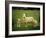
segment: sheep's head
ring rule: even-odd
[[[34,20],[34,27],[35,27],[39,26],[36,24],[38,24],[37,20]]]
[[[25,18],[26,16],[25,12],[22,17]]]

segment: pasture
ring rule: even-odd
[[[12,31],[17,31],[30,30],[40,30],[40,10],[34,9],[30,10],[26,9],[28,10],[20,9],[12,9]],[[25,24],[21,24],[20,27],[17,27],[17,19],[20,18],[21,20],[23,13],[25,13],[27,17],[33,17],[36,21],[37,19],[37,23],[38,22],[36,26],[38,26],[33,28],[32,29],[32,24],[30,23]],[[28,25],[27,26],[27,27],[24,26]]]

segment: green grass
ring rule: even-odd
[[[20,9],[22,10],[17,10],[13,9],[12,12],[12,31],[16,31],[29,30],[40,30],[40,10],[24,10]],[[34,19],[36,19],[38,23],[37,25],[39,25],[37,27],[33,28],[32,29],[32,24],[31,23],[29,24],[30,23],[25,24],[21,24],[21,27],[17,27],[17,20],[18,18],[22,18],[23,13],[25,13],[27,17],[30,16],[30,17],[34,17]],[[26,24],[28,27],[25,27]]]

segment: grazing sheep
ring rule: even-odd
[[[33,23],[32,24],[33,29],[37,23],[37,19],[36,21],[33,17],[26,17],[25,13],[24,13],[22,18],[20,19],[18,19],[17,24],[18,26],[16,27],[20,27],[21,24]],[[28,25],[24,26],[27,27],[27,26]]]

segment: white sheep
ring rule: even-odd
[[[34,28],[37,23],[37,19],[36,21],[33,17],[26,17],[26,14],[24,13],[22,18],[20,19],[18,19],[17,24],[19,28],[20,26],[20,25],[25,23],[26,24],[25,28],[26,26],[27,28],[27,23],[32,23],[32,25]]]

